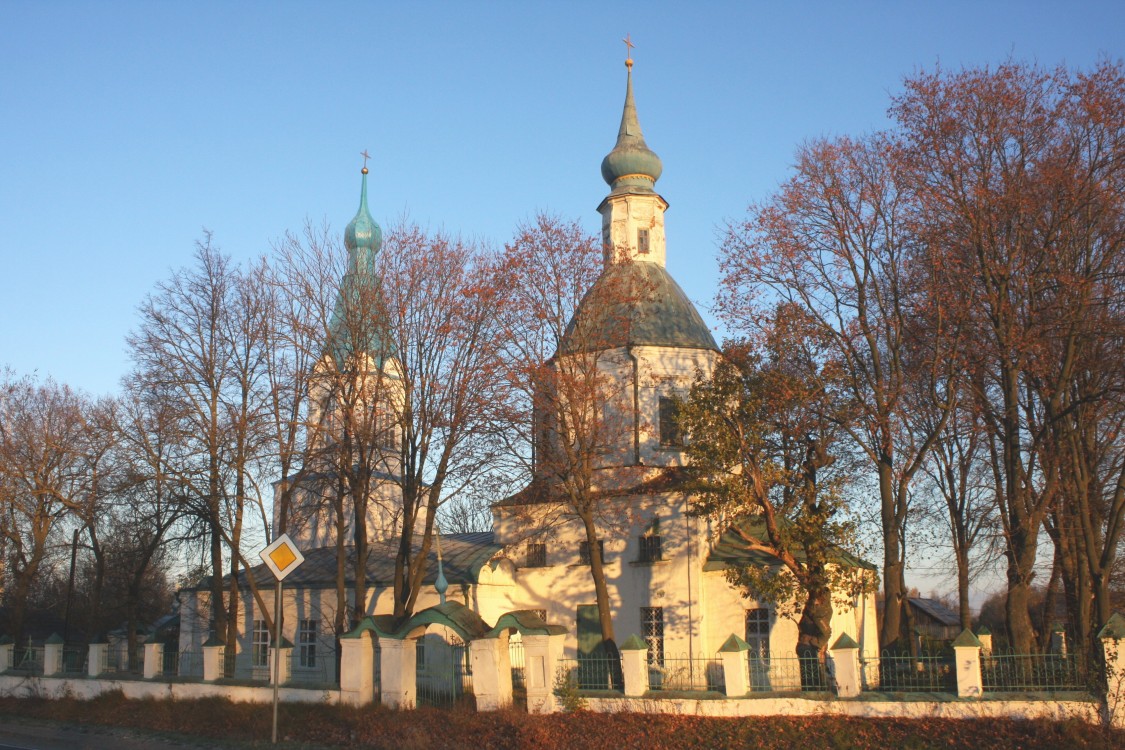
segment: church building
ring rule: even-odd
[[[441,534],[427,573],[428,588],[419,596],[415,613],[447,600],[460,603],[490,627],[507,614],[531,610],[544,622],[566,629],[565,652],[570,659],[594,651],[602,636],[590,564],[600,555],[615,635],[620,642],[636,634],[647,644],[649,665],[659,668],[667,658],[712,658],[732,633],[748,641],[754,654],[795,654],[797,623],[731,585],[724,572],[729,565],[769,564],[769,558],[711,520],[689,514],[691,495],[684,487],[685,452],[674,418],[674,397],[686,395],[697,372],[710,372],[722,354],[698,311],[667,270],[665,214],[669,204],[655,189],[663,166],[642,135],[633,93],[632,60],[628,60],[625,100],[616,142],[600,166],[609,190],[599,206],[605,255],[602,274],[581,304],[553,361],[559,369],[579,360],[592,361],[614,388],[614,449],[605,453],[595,481],[601,498],[595,519],[598,543],[591,546],[584,521],[553,498],[549,488],[560,480],[549,435],[536,445],[535,478],[523,491],[494,503],[492,531],[472,534]],[[336,564],[332,518],[314,515],[293,536],[307,561],[285,581],[285,636],[296,646],[292,673],[313,668],[330,683],[335,677],[333,614]],[[383,501],[369,504],[368,600],[356,609],[375,616],[392,613],[394,544],[385,531],[393,527],[394,485],[389,474],[372,487]],[[362,359],[364,372],[381,383],[374,404],[360,400],[373,421],[394,405],[395,358],[377,343],[349,340],[342,320],[320,367],[331,370]],[[381,232],[367,209],[365,167],[359,211],[345,231],[350,266],[341,286],[342,301],[376,276]],[[836,604],[831,639],[847,634],[864,654],[877,652],[877,628],[873,594],[861,594]],[[269,638],[253,597],[244,597],[239,653],[251,654],[250,670],[263,669]],[[197,650],[207,638],[205,590],[184,591],[180,650]],[[333,394],[315,393],[314,423],[325,425],[322,441],[332,441]],[[268,595],[274,579],[263,565],[249,572]],[[841,553],[840,562],[870,576],[870,566]]]

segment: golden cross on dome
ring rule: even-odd
[[[635,46],[631,41],[631,36],[629,33],[622,41],[626,44],[627,48],[627,54],[626,65],[631,68],[633,61],[631,58],[631,51]]]
[[[362,170],[365,175],[368,172],[366,164],[371,157],[366,149],[360,154],[362,156],[364,161]]]

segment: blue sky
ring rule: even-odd
[[[342,229],[357,206],[359,151],[372,152],[371,206],[383,225],[402,218],[500,244],[540,210],[576,219],[597,232],[596,206],[606,191],[598,165],[614,142],[624,89],[623,35],[633,35],[638,108],[647,140],[666,165],[658,188],[671,205],[668,215],[669,269],[706,315],[716,282],[716,236],[720,227],[786,179],[796,145],[809,137],[866,132],[884,126],[887,103],[906,75],[925,67],[994,64],[1008,57],[1087,67],[1101,55],[1118,59],[1125,39],[1125,3],[949,2],[702,3],[690,11],[684,3],[310,3],[24,2],[0,0],[0,248],[4,281],[0,295],[0,361],[23,373],[37,371],[96,394],[113,392],[128,366],[123,339],[135,322],[135,308],[155,282],[189,261],[195,241],[209,228],[222,249],[240,259],[267,252],[273,239],[311,219]]]
[[[0,249],[4,281],[0,295],[0,365],[53,377],[96,394],[112,392],[128,367],[123,338],[135,322],[135,308],[155,282],[189,261],[195,241],[209,228],[222,249],[240,259],[267,252],[272,240],[309,219],[342,228],[356,210],[360,150],[372,152],[371,207],[384,226],[402,217],[497,244],[511,237],[518,223],[546,210],[599,229],[595,207],[606,192],[598,164],[614,142],[624,91],[624,34],[634,39],[636,96],[645,136],[666,166],[658,188],[672,206],[668,214],[669,268],[707,317],[718,272],[714,261],[718,228],[786,179],[796,145],[810,137],[867,132],[884,126],[889,97],[912,70],[998,63],[1008,57],[1087,67],[1101,55],[1118,59],[1125,39],[1125,3],[949,2],[699,3],[568,3],[34,2],[0,0]]]

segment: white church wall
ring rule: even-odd
[[[702,656],[710,653],[700,628],[705,603],[702,596],[702,559],[706,553],[698,520],[685,516],[683,498],[673,493],[663,493],[651,496],[636,496],[611,500],[602,515],[613,520],[599,524],[604,542],[605,572],[617,639],[622,641],[632,634],[644,635],[641,607],[658,607],[663,610],[665,654]],[[543,609],[549,622],[565,625],[569,631],[565,646],[569,655],[577,648],[576,618],[578,606],[597,604],[589,566],[580,562],[580,545],[585,539],[585,530],[577,520],[561,517],[558,508],[545,505],[498,510],[498,540],[509,545],[506,554],[516,563],[514,586],[509,600],[513,609]],[[643,562],[640,536],[656,534],[661,540],[661,561]],[[528,540],[546,545],[546,567],[526,566]]]
[[[717,352],[699,349],[685,349],[658,347],[636,347],[633,352],[638,358],[638,405],[641,418],[640,441],[641,461],[647,466],[686,466],[687,460],[683,448],[661,444],[659,414],[660,397],[686,398],[698,372],[711,373],[720,356]]]

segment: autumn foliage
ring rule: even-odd
[[[1125,735],[1075,720],[1055,722],[1002,719],[866,719],[835,717],[708,718],[634,713],[603,714],[586,712],[533,716],[515,710],[485,713],[425,708],[404,712],[379,709],[311,705],[282,705],[279,728],[280,748],[358,747],[397,750],[436,750],[473,747],[495,750],[545,750],[580,747],[592,750],[660,750],[664,748],[902,748],[1057,748],[1112,748],[1125,744]],[[0,722],[19,717],[193,734],[237,746],[268,746],[271,713],[267,704],[236,704],[217,699],[191,701],[129,701],[116,693],[89,701],[0,698]]]

